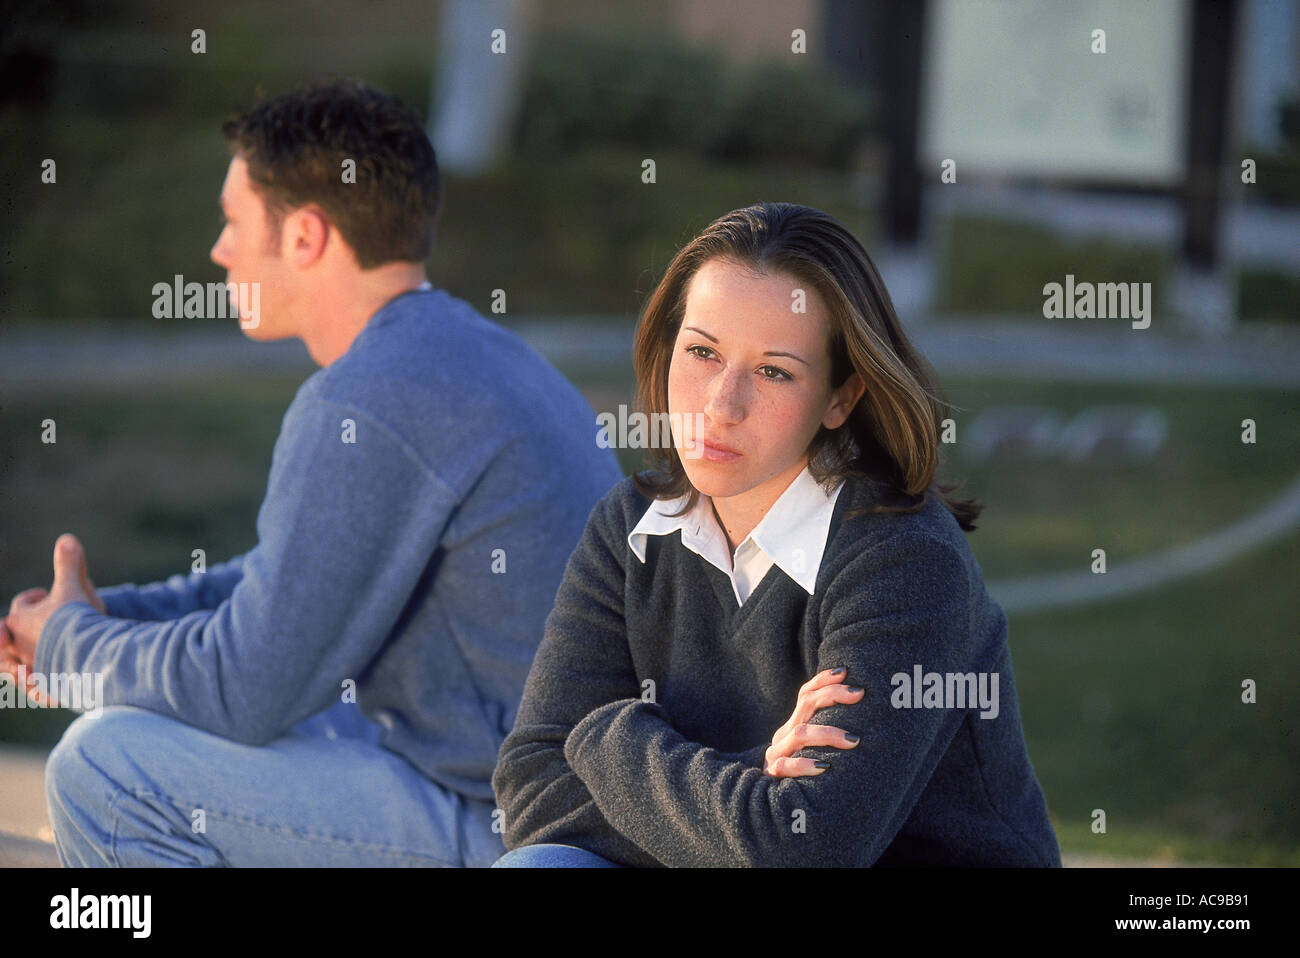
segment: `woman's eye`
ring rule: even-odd
[[[702,359],[707,359],[712,358],[713,351],[708,347],[700,345],[687,347],[687,351]]]
[[[764,366],[760,368],[763,378],[782,381],[791,381],[793,377],[786,371],[774,366]]]

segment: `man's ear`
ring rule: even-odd
[[[845,382],[832,393],[832,401],[821,424],[828,429],[838,429],[847,419],[865,391],[865,383],[857,372],[853,372]]]
[[[301,268],[309,267],[321,258],[329,242],[334,238],[335,232],[329,220],[319,208],[314,206],[307,206],[290,214],[285,225],[284,237],[288,247],[282,253],[291,258],[295,265]]]

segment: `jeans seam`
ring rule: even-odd
[[[109,853],[110,865],[115,868],[124,868],[118,855],[117,846],[119,817],[114,810],[114,806],[125,791],[115,784],[115,789],[111,794],[105,811],[111,823],[111,827],[109,843]]]
[[[184,802],[161,791],[118,787],[121,792],[129,792],[135,799],[153,798],[160,799],[178,809],[189,807],[203,809],[206,817],[215,818],[231,824],[249,826],[303,842],[328,845],[343,848],[354,848],[407,859],[434,862],[448,867],[452,864],[436,856],[412,851],[395,845],[365,841],[300,830],[290,825],[264,821],[254,816],[211,808],[201,803]],[[116,818],[113,829],[116,833]]]

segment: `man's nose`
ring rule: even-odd
[[[228,266],[222,245],[222,238],[220,235],[210,251],[210,258],[215,264],[224,268]]]

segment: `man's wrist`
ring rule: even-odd
[[[51,667],[60,641],[74,622],[80,621],[80,617],[88,613],[97,616],[103,615],[87,600],[75,600],[63,604],[54,610],[45,621],[38,639],[33,664],[33,671],[47,674],[52,671]]]

